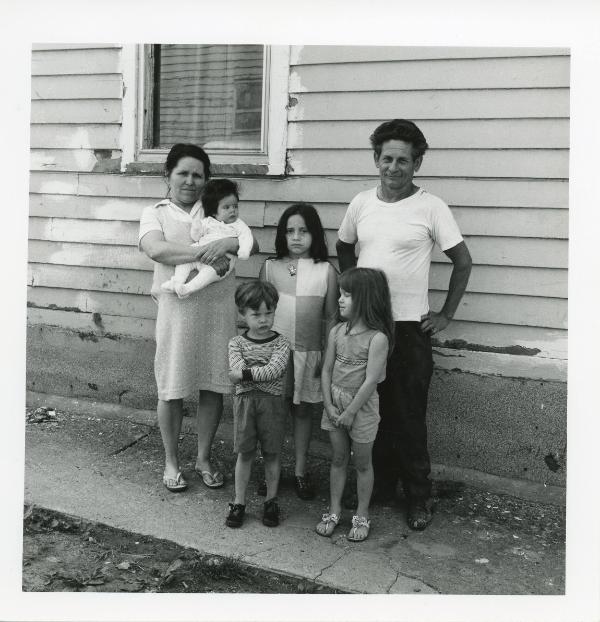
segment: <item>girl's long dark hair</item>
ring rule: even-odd
[[[369,268],[357,268],[349,269],[341,274],[338,281],[339,289],[351,294],[352,299],[351,316],[348,320],[348,330],[359,321],[363,322],[368,328],[382,332],[388,338],[388,357],[390,356],[394,345],[394,323],[392,312],[390,292],[386,276],[381,270]]]
[[[307,228],[312,237],[312,242],[309,251],[310,256],[315,263],[328,260],[328,250],[323,227],[319,216],[313,205],[306,203],[297,203],[288,207],[281,216],[278,223],[275,241],[276,258],[280,259],[289,256],[289,250],[287,245],[286,232],[288,221],[291,216],[298,215],[304,219]]]

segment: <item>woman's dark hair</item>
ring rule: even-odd
[[[201,194],[201,199],[205,217],[214,216],[217,212],[220,200],[233,194],[239,200],[239,187],[237,183],[228,179],[212,179],[205,184]]]
[[[308,230],[312,237],[312,241],[309,253],[314,262],[327,261],[328,257],[328,250],[323,227],[319,216],[314,206],[310,204],[301,202],[291,205],[284,211],[279,220],[277,227],[275,242],[275,249],[277,258],[283,258],[289,256],[289,251],[286,236],[286,232],[288,221],[291,216],[298,215],[302,217]]]
[[[278,292],[274,285],[269,282],[256,279],[243,283],[238,286],[235,292],[234,300],[239,312],[243,314],[246,309],[258,310],[263,302],[264,302],[268,310],[272,310],[276,308],[279,297]]]
[[[178,143],[173,145],[167,156],[165,164],[165,173],[167,177],[169,176],[182,158],[189,157],[195,158],[203,163],[205,178],[210,179],[210,160],[208,154],[200,147],[194,144],[188,143]]]
[[[412,145],[413,160],[423,155],[427,149],[428,145],[424,136],[420,129],[411,121],[403,119],[393,119],[378,126],[370,137],[370,142],[375,154],[379,157],[381,153],[383,144],[390,140],[401,140]]]
[[[394,324],[392,312],[390,292],[386,276],[381,270],[369,268],[351,268],[340,275],[338,283],[340,289],[352,295],[351,317],[347,319],[349,330],[360,320],[369,328],[380,331],[385,334],[388,340],[388,358],[392,351],[394,343]]]

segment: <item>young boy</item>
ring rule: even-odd
[[[230,527],[241,527],[245,513],[245,497],[258,442],[264,459],[267,492],[262,521],[264,525],[273,527],[279,525],[279,508],[277,502],[277,492],[280,474],[280,455],[285,429],[285,404],[283,396],[283,379],[290,353],[290,345],[286,338],[271,329],[279,296],[275,287],[269,282],[255,280],[239,285],[235,293],[235,302],[239,312],[246,322],[249,329],[243,334],[233,337],[229,343],[229,379],[235,384],[234,407],[234,451],[238,454],[235,471],[235,502],[229,504],[230,508],[225,524]]]

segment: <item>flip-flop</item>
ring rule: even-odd
[[[181,492],[187,489],[188,485],[180,470],[175,477],[168,477],[163,474],[163,485],[171,492]]]
[[[224,478],[222,473],[218,470],[213,473],[207,470],[201,470],[195,469],[200,476],[204,484],[209,488],[221,488],[224,484]]]

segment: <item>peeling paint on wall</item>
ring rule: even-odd
[[[520,345],[504,346],[492,346],[468,343],[464,340],[458,339],[449,340],[442,342],[436,339],[432,339],[432,345],[451,349],[466,350],[484,352],[488,352],[504,354],[509,354],[521,356],[535,356],[542,351],[537,348],[528,348]]]

